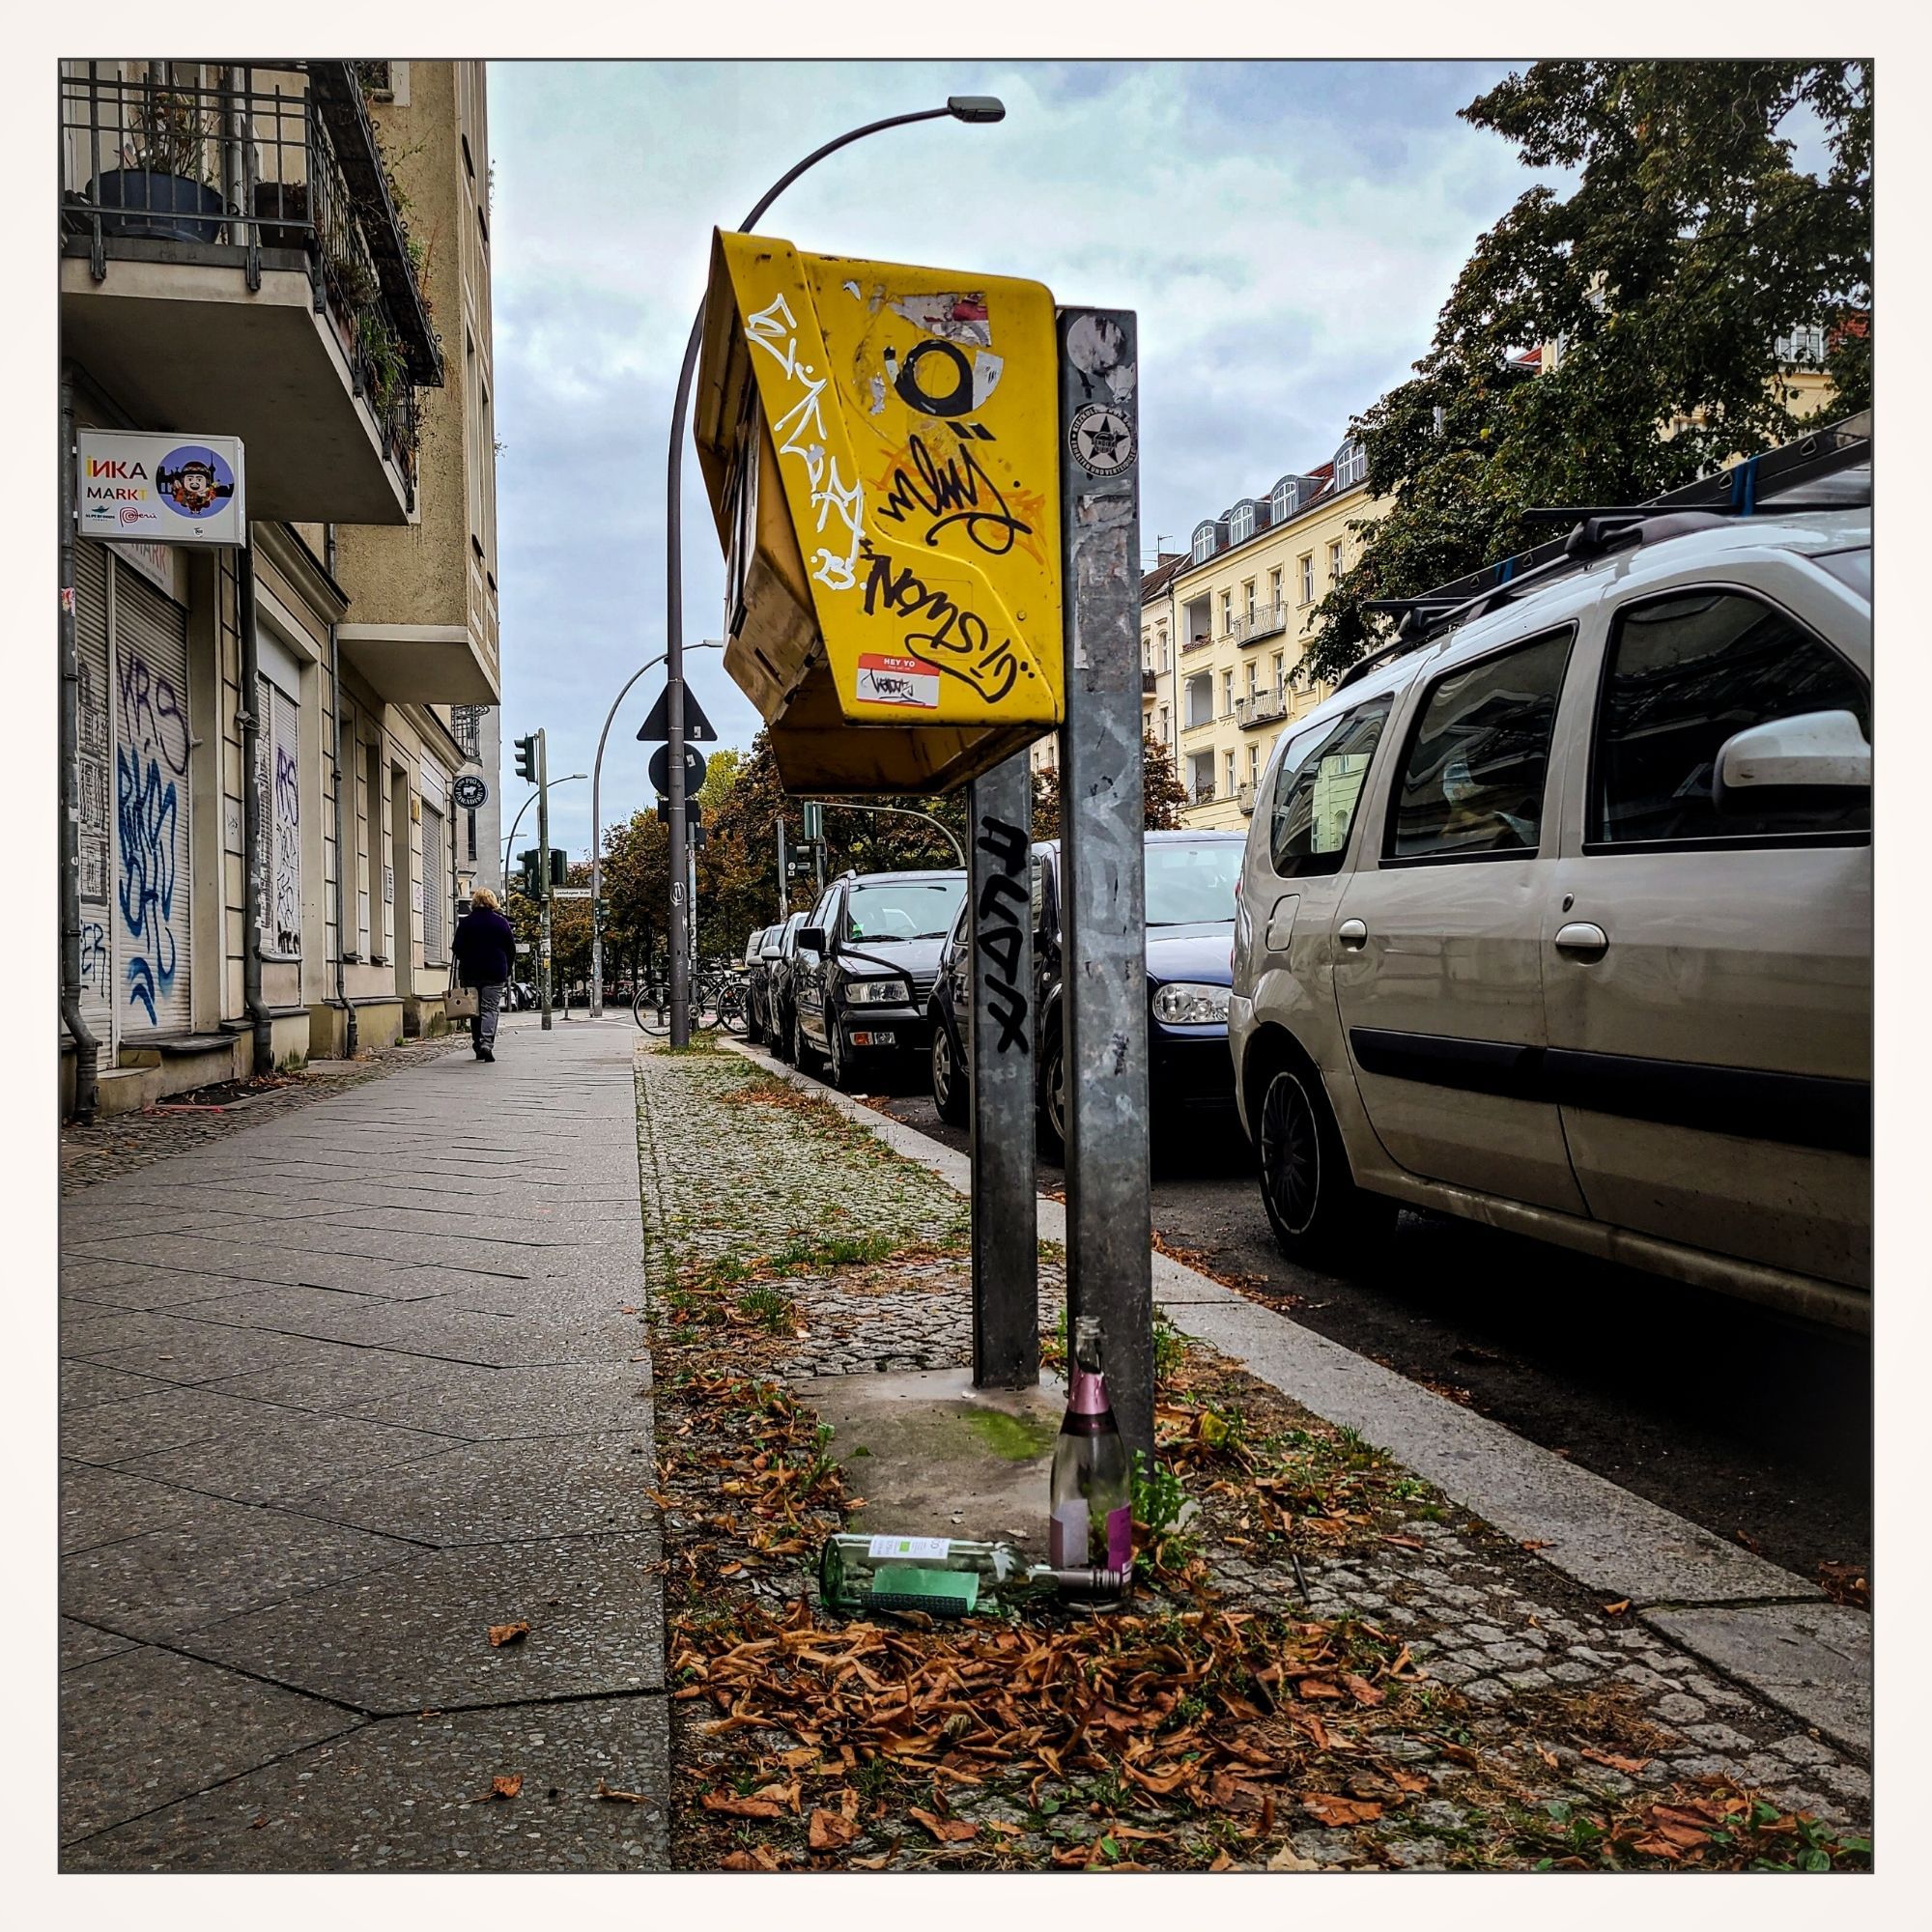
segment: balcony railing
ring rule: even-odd
[[[1208,648],[1212,640],[1208,634],[1204,633],[1182,642],[1179,649],[1182,655]]]
[[[1211,779],[1193,781],[1188,787],[1188,804],[1199,805],[1212,803],[1215,798],[1215,785]]]
[[[1258,728],[1285,718],[1288,712],[1287,698],[1283,694],[1259,692],[1236,700],[1236,723],[1243,729]]]
[[[1157,673],[1149,668],[1142,672],[1142,695],[1146,697],[1151,697],[1155,694]]]
[[[105,282],[114,258],[206,262],[242,268],[250,292],[260,290],[264,270],[299,269],[310,279],[316,314],[327,316],[387,454],[413,497],[420,417],[416,386],[441,383],[441,355],[358,88],[345,62],[311,62],[305,68],[235,66],[236,84],[206,86],[165,77],[124,78],[118,63],[81,62],[61,74],[62,229],[65,249],[86,254],[94,281]]]
[[[1241,782],[1236,793],[1238,806],[1243,815],[1252,816],[1256,808],[1257,783],[1254,780]]]
[[[1236,617],[1229,626],[1229,636],[1237,643],[1250,644],[1283,633],[1288,628],[1289,612],[1287,605],[1278,603],[1259,607],[1255,610]]]

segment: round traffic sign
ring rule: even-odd
[[[687,743],[684,753],[685,786],[687,797],[693,797],[705,781],[707,766],[704,754],[694,746]],[[650,782],[661,797],[669,797],[669,747],[661,743],[653,753],[647,768]]]

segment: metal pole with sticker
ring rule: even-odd
[[[1105,1330],[1107,1378],[1116,1416],[1129,1452],[1153,1453],[1150,1139],[1141,684],[1138,645],[1138,459],[1137,330],[1134,312],[1063,307],[1057,311],[1062,436],[1060,452],[1066,703],[1061,741],[1064,1080],[1065,1085],[1068,1335],[1077,1316],[1098,1317]]]
[[[1026,1388],[1038,1382],[1037,1240],[1034,1110],[1037,1057],[1033,1012],[1032,898],[1030,885],[1031,767],[1028,753],[1021,751],[972,782],[969,788],[970,869],[967,935],[970,951],[970,1013],[965,1053],[952,1070],[954,1082],[970,1077],[972,1122],[971,1223],[974,1386]],[[935,1050],[952,1053],[950,1035]]]

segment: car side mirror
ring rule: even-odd
[[[1747,728],[1724,742],[1718,754],[1712,784],[1714,804],[1718,812],[1759,813],[1784,807],[1852,804],[1871,790],[1871,749],[1855,715],[1844,709],[1803,714]]]
[[[822,956],[827,949],[827,936],[824,927],[806,926],[800,928],[796,937],[796,946],[799,952],[809,952]]]

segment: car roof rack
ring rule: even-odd
[[[1337,680],[1337,691],[1358,681],[1372,669],[1427,643],[1441,633],[1589,566],[1616,550],[1667,540],[1741,517],[1842,509],[1869,504],[1873,416],[1868,410],[1638,504],[1541,506],[1523,511],[1524,520],[1571,525],[1565,533],[1415,597],[1371,600],[1362,609],[1397,620],[1395,640],[1360,660]]]

